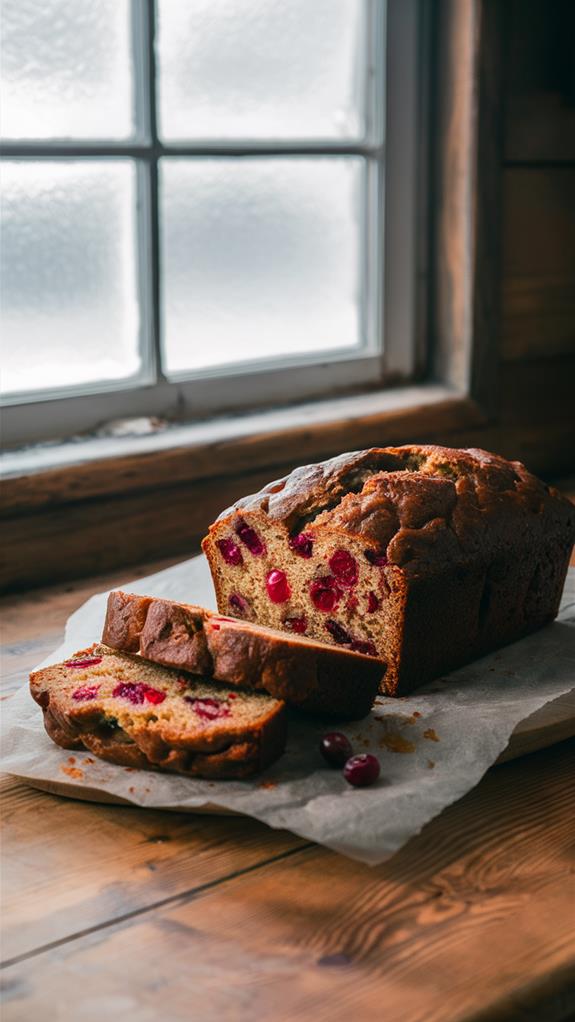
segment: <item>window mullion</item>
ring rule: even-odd
[[[154,0],[132,0],[132,11],[134,54],[134,79],[136,118],[139,138],[144,146],[138,161],[138,239],[141,323],[140,334],[141,353],[147,376],[151,383],[158,385],[164,380],[161,357],[159,261],[158,152],[155,76],[156,72],[154,42],[156,13]]]

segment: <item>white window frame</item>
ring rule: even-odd
[[[422,197],[419,176],[424,122],[422,39],[425,31],[420,0],[368,0],[369,81],[368,112],[369,137],[360,143],[268,142],[255,141],[163,143],[157,135],[154,44],[156,13],[154,0],[132,0],[138,138],[128,142],[32,141],[3,143],[4,158],[28,160],[132,158],[136,163],[138,187],[138,247],[143,369],[135,380],[81,385],[63,392],[51,391],[15,395],[6,401],[1,420],[4,445],[15,446],[94,430],[105,421],[146,415],[181,421],[312,399],[411,379],[417,366],[421,285],[426,277],[424,248],[419,244]],[[233,367],[219,367],[167,380],[161,369],[161,312],[158,165],[162,157],[228,156],[272,156],[277,155],[347,154],[365,157],[367,179],[365,221],[367,262],[366,271],[366,344],[362,350],[322,352]]]

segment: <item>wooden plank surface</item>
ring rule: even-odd
[[[575,990],[569,985],[574,963],[573,912],[575,905],[572,844],[573,743],[497,769],[456,806],[442,814],[389,863],[372,871],[314,846],[240,876],[230,876],[202,891],[193,888],[166,904],[149,907],[32,954],[3,971],[8,1000],[6,1019],[44,1018],[48,1005],[58,1020],[94,1019],[116,1009],[127,1022],[145,1019],[245,1020],[310,1018],[328,1021],[347,1018],[450,1022],[481,1018],[558,1019],[575,1006]],[[47,915],[58,914],[61,896],[55,886],[42,905]],[[95,877],[94,898],[102,890]]]
[[[41,1017],[66,1022],[101,1022],[102,1015],[119,1015],[126,1020],[177,1020],[342,1019],[465,1022],[482,1019],[562,1019],[575,1009],[573,923],[575,903],[572,809],[575,786],[575,741],[493,769],[473,792],[438,817],[388,863],[371,870],[292,836],[243,819],[215,818],[82,803],[35,791],[9,778],[3,783],[5,864],[2,873],[4,934],[2,983],[5,1022]],[[0,601],[5,668],[12,681],[59,641],[66,616],[91,594],[121,583],[123,576],[110,575]],[[165,562],[140,566],[134,577],[167,567]]]

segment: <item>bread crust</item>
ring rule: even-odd
[[[357,719],[367,715],[375,699],[384,669],[382,663],[371,657],[210,612],[200,607],[113,591],[109,597],[102,640],[106,645],[132,652],[139,651],[142,656],[154,662],[213,677],[230,685],[260,689],[303,710],[348,719]]]
[[[86,748],[105,760],[124,766],[182,773],[188,776],[215,779],[231,779],[247,777],[265,768],[283,753],[286,737],[286,710],[283,702],[261,695],[250,719],[228,717],[202,724],[195,717],[190,725],[186,698],[201,688],[200,700],[214,701],[225,697],[224,686],[147,664],[146,670],[159,685],[176,699],[175,711],[162,715],[164,700],[146,706],[139,714],[129,702],[115,709],[122,700],[109,692],[90,692],[87,700],[74,702],[73,692],[93,685],[94,689],[111,689],[117,681],[141,677],[142,661],[133,655],[120,653],[98,643],[75,654],[69,661],[31,673],[30,692],[43,711],[46,731],[55,743],[66,749]],[[79,671],[70,679],[71,662],[101,657],[97,666]]]
[[[381,689],[388,695],[402,695],[435,677],[538,628],[556,616],[575,535],[575,509],[561,494],[532,475],[522,464],[479,449],[460,450],[429,445],[408,445],[348,453],[316,465],[304,466],[227,508],[212,526],[202,545],[211,567],[219,608],[227,611],[226,571],[216,545],[220,537],[237,534],[239,521],[256,530],[264,541],[273,534],[275,566],[288,571],[290,538],[304,531],[319,547],[320,539],[354,543],[361,553],[377,555],[386,565],[382,570],[398,601],[395,615],[377,652],[388,664]],[[261,622],[268,620],[260,607],[253,615]],[[277,558],[280,544],[286,552]]]

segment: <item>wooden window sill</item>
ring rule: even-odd
[[[3,487],[2,524],[4,541],[0,580],[0,591],[7,592],[104,573],[129,565],[166,556],[192,556],[211,521],[230,503],[301,464],[329,457],[348,450],[418,441],[455,441],[473,435],[486,418],[472,401],[441,385],[425,385],[305,405],[277,411],[170,428],[144,437],[95,439],[5,454],[2,460]]]
[[[174,486],[228,476],[248,475],[267,467],[272,472],[358,448],[423,440],[455,430],[479,425],[486,420],[476,404],[445,386],[431,384],[306,404],[279,410],[171,427],[142,436],[101,437],[6,452],[0,461],[0,476],[3,481],[3,516],[58,504]]]

